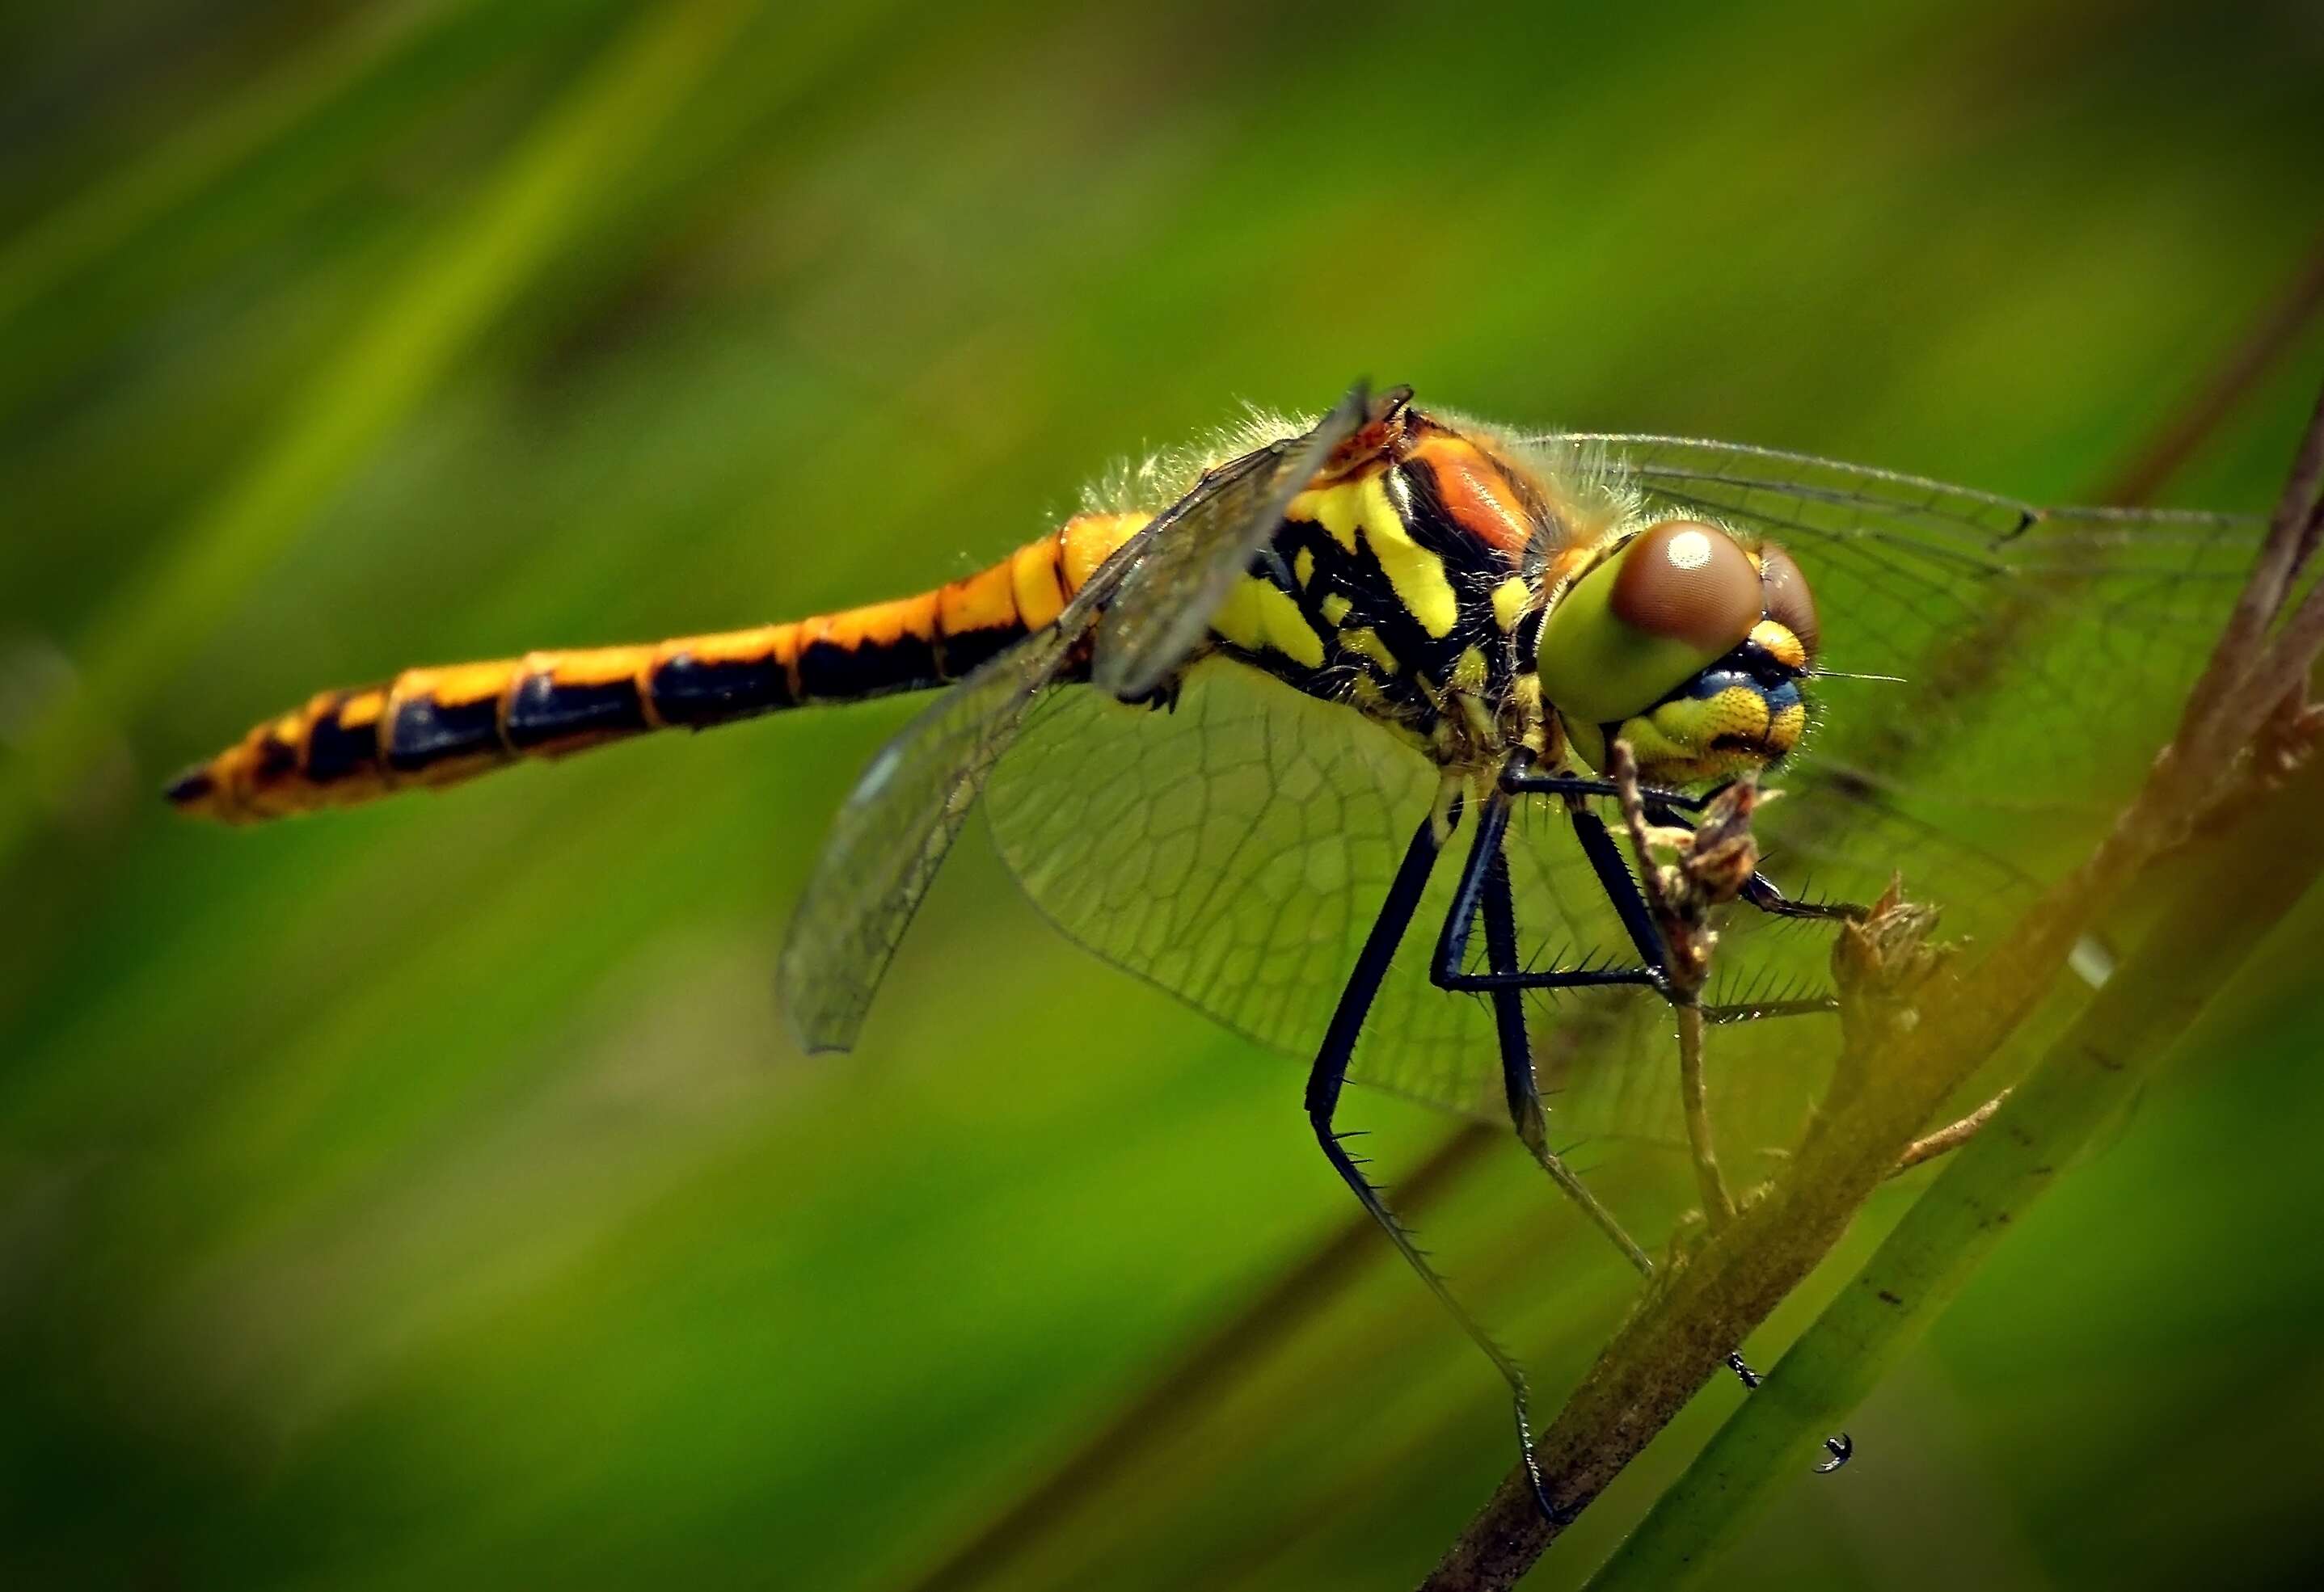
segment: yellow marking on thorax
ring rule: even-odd
[[[1294,500],[1287,516],[1318,522],[1345,548],[1354,554],[1360,544],[1370,548],[1398,600],[1431,637],[1450,635],[1459,618],[1458,598],[1441,558],[1414,543],[1384,486],[1384,476],[1377,473],[1358,479],[1302,492]]]
[[[1268,582],[1252,575],[1238,581],[1212,622],[1213,631],[1237,646],[1252,652],[1273,650],[1309,668],[1320,667],[1324,658],[1323,642],[1290,596]]]
[[[1340,642],[1344,649],[1370,658],[1392,676],[1398,672],[1400,665],[1393,652],[1371,627],[1360,627],[1340,632]]]
[[[1480,649],[1473,645],[1464,649],[1456,660],[1448,683],[1456,691],[1468,695],[1481,693],[1488,680],[1488,661]]]
[[[1531,587],[1523,576],[1512,575],[1495,587],[1492,595],[1492,604],[1497,624],[1504,631],[1513,630],[1532,598]]]

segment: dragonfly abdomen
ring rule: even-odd
[[[1051,622],[1084,579],[1146,520],[1144,514],[1081,516],[976,575],[909,597],[755,629],[612,648],[538,652],[507,659],[407,670],[383,685],[320,693],[302,707],[257,725],[233,747],[181,774],[166,791],[173,805],[195,814],[239,823],[360,803],[403,787],[446,786],[526,758],[556,757],[659,728],[698,729],[794,706],[855,701],[951,683],[1030,631]]]

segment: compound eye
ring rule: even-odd
[[[1794,559],[1781,548],[1770,542],[1761,548],[1761,582],[1764,593],[1766,617],[1791,630],[1810,660],[1818,653],[1820,640],[1820,622],[1812,594],[1804,575]]]
[[[1746,640],[1764,615],[1761,572],[1724,530],[1700,520],[1674,520],[1653,525],[1591,572],[1554,604],[1542,625],[1537,666],[1544,692],[1564,713],[1595,724],[1616,722],[1639,713]]]
[[[1715,658],[1746,639],[1762,616],[1764,600],[1760,573],[1731,538],[1718,528],[1700,521],[1672,520],[1648,528],[1624,553],[1609,603],[1612,614],[1638,633],[1681,643],[1694,652]]]

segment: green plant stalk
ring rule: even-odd
[[[1926,1329],[2006,1232],[2132,1096],[2209,1000],[2324,870],[2324,770],[2314,759],[2235,832],[2216,860],[2178,871],[2158,925],[1983,1129],[1961,1149],[1864,1266],[1588,1584],[1596,1592],[1683,1587],[1700,1578],[1807,1467],[1826,1431],[1843,1421]]]
[[[742,0],[696,0],[648,12],[512,155],[467,213],[448,224],[388,299],[290,401],[272,439],[199,511],[96,621],[78,653],[84,669],[78,689],[60,696],[30,727],[0,792],[0,863],[12,857],[106,739],[166,670],[181,660],[235,597],[266,569],[384,436],[406,418],[520,287],[547,263],[593,209],[609,170],[632,156],[721,58],[750,9]]]

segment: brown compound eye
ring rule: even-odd
[[[1674,520],[1654,525],[1624,544],[1555,600],[1540,624],[1536,662],[1542,691],[1570,723],[1606,724],[1638,714],[1746,640],[1763,618],[1764,594],[1759,569],[1723,529],[1699,520]]]
[[[1613,615],[1637,632],[1682,643],[1702,657],[1717,657],[1747,638],[1763,615],[1766,600],[1761,573],[1724,530],[1699,520],[1670,520],[1648,528],[1621,554],[1621,567],[1608,602]]]
[[[1764,591],[1765,616],[1792,631],[1810,660],[1818,653],[1820,640],[1820,623],[1814,600],[1806,577],[1794,560],[1780,547],[1769,542],[1761,548],[1761,583]]]

